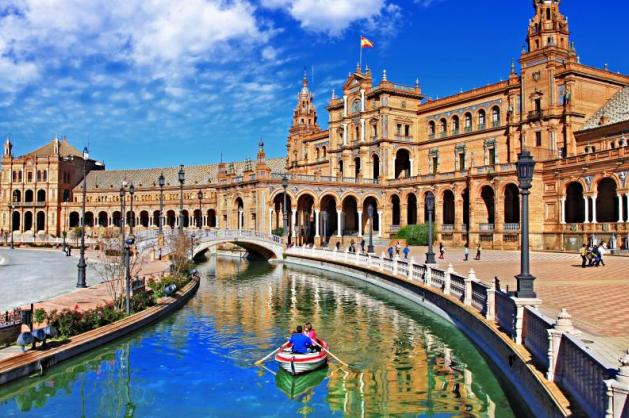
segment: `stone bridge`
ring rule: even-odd
[[[193,242],[192,251],[193,257],[206,251],[211,247],[222,244],[234,244],[247,250],[250,255],[267,259],[276,258],[281,258],[284,250],[281,237],[250,230],[238,229],[213,229],[211,230],[184,230],[184,235]],[[136,235],[137,250],[141,253],[156,250],[159,245],[159,236],[157,231],[143,231]],[[164,245],[161,250],[162,256],[166,255],[172,251],[170,247],[170,241],[177,235],[179,231],[175,229],[164,231]]]

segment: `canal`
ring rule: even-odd
[[[316,270],[270,265],[266,263],[213,258],[200,266],[203,277],[198,293],[186,306],[168,318],[133,335],[49,370],[45,376],[28,378],[0,388],[0,416],[73,417],[156,417],[329,416],[372,417],[376,416],[511,417],[515,415],[499,381],[474,346],[455,327],[428,311],[390,293],[347,278]],[[280,372],[272,360],[266,363],[268,370],[253,366],[255,362],[283,342],[291,329],[307,321],[312,322],[319,336],[328,342],[333,353],[351,366],[346,369],[331,361],[327,368],[296,378]]]

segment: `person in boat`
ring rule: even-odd
[[[319,345],[316,333],[310,322],[306,322],[305,326],[304,327],[304,334],[306,335],[312,340],[313,344],[309,346],[309,349],[314,352],[315,351],[320,351],[321,349],[320,345]]]
[[[308,347],[314,345],[310,337],[303,333],[303,327],[300,325],[298,325],[295,333],[291,335],[289,342],[291,346],[292,353],[299,354],[305,354],[309,352]]]

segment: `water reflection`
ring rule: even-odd
[[[415,416],[421,413],[448,416],[511,417],[513,413],[500,386],[483,359],[458,330],[430,313],[388,293],[339,276],[324,275],[318,270],[288,268],[238,260],[213,258],[199,268],[206,275],[196,296],[185,307],[169,318],[130,337],[52,369],[43,377],[27,379],[0,389],[0,416],[79,416],[118,417],[171,416],[173,411],[182,416],[300,415],[305,416]],[[273,374],[255,367],[252,363],[282,343],[289,330],[310,320],[336,355],[351,365],[350,369],[341,368],[333,362],[326,368],[295,378],[282,371],[272,362],[266,363]]]

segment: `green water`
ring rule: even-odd
[[[170,317],[131,336],[49,370],[45,376],[25,379],[0,389],[0,416],[73,417],[205,417],[338,416],[361,417],[451,416],[510,417],[515,415],[498,381],[481,355],[455,327],[422,308],[387,292],[344,277],[318,271],[223,259],[212,259],[199,267],[204,276],[197,295],[183,308]],[[272,360],[266,363],[268,371],[252,364],[282,343],[290,329],[307,321],[313,322],[319,336],[328,342],[333,353],[351,366],[345,369],[332,361],[327,368],[296,378],[280,372]]]

